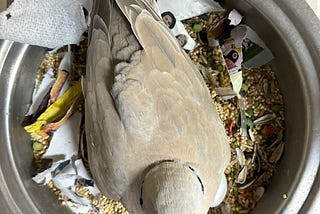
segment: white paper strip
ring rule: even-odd
[[[170,11],[175,15],[178,20],[183,20],[203,14],[212,11],[224,11],[224,9],[220,6],[221,5],[213,0],[157,0],[157,3],[160,11]]]
[[[53,72],[53,69],[49,68],[49,69],[44,75],[44,77],[42,81],[39,85],[37,89],[34,90],[32,98],[32,104],[31,104],[27,113],[26,116],[31,115],[33,115],[37,110],[45,96],[49,91],[53,84],[55,80]],[[38,81],[37,79],[36,86]]]
[[[70,159],[78,154],[79,142],[80,127],[82,114],[80,112],[76,111],[57,131],[55,131],[51,140],[50,145],[46,152],[43,156],[43,158],[53,159],[53,162],[57,162],[55,161]]]

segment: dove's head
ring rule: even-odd
[[[140,202],[145,213],[164,214],[191,213],[189,214],[200,213],[205,213],[213,203],[209,204],[207,199],[205,201],[205,186],[201,179],[200,175],[198,175],[195,169],[188,165],[177,161],[164,161],[149,170],[144,178],[141,190],[141,195]]]

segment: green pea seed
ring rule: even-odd
[[[218,70],[219,72],[223,72],[224,70],[224,66],[220,64],[218,66]]]
[[[203,25],[201,24],[194,24],[193,27],[193,31],[195,32],[199,32],[203,29]]]
[[[242,85],[242,89],[246,91],[248,90],[248,85],[244,83]]]
[[[246,125],[247,125],[251,128],[253,128],[254,125],[251,119],[250,118],[246,118],[246,122],[245,120]]]
[[[43,144],[39,143],[40,142],[36,142],[34,143],[33,144],[33,150],[36,151],[41,151],[43,148]]]
[[[248,108],[250,109],[247,109],[246,113],[250,116],[248,117],[252,117],[254,113],[254,110],[252,108]]]

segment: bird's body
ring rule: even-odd
[[[230,153],[224,129],[201,75],[160,20],[144,1],[135,1],[116,1],[126,17],[124,17],[116,5],[109,4],[105,7],[112,11],[110,16],[106,16],[102,20],[98,15],[93,18],[91,39],[88,51],[87,72],[85,82],[86,114],[86,127],[90,168],[94,178],[102,192],[112,199],[121,200],[131,213],[175,213],[175,210],[188,210],[188,213],[205,213],[215,201],[223,199],[225,192],[220,190],[225,188],[224,179],[224,170],[229,161]]]

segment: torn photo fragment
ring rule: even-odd
[[[211,47],[214,52],[223,54],[216,56],[221,59],[215,59],[208,62],[206,60],[202,62],[206,66],[211,66],[219,72],[227,71],[227,73],[230,77],[230,83],[235,94],[228,92],[227,99],[239,95],[242,85],[242,67],[250,68],[263,65],[269,62],[273,59],[273,55],[256,33],[248,26],[242,22],[243,16],[236,10],[234,9],[228,12],[225,12],[217,22],[212,21],[212,16],[208,13],[195,20],[191,19],[183,21],[188,26],[191,22],[193,32],[196,33],[201,42]],[[218,88],[217,92],[226,92],[226,89],[220,90]],[[227,84],[222,87],[229,87]],[[210,59],[210,55],[206,57]]]
[[[185,29],[181,21],[196,16],[203,14],[210,11],[224,11],[220,4],[214,1],[206,0],[179,0],[175,1],[167,0],[159,0],[155,1],[152,1],[152,5],[153,5],[155,9],[161,16],[164,22],[169,28],[173,34],[176,38],[181,47],[185,49],[187,53],[192,50],[193,50],[196,44],[195,42],[188,33]]]
[[[95,198],[99,199],[101,193],[88,173],[81,159],[68,159],[53,163],[51,167],[38,174],[32,178],[37,184],[42,185],[52,185],[57,188],[61,191],[60,196],[62,201],[64,201],[69,208],[75,213],[88,213],[93,210],[98,210],[92,203],[92,199],[83,195],[78,191],[85,187],[88,193]]]

